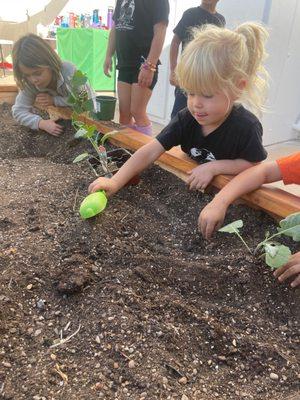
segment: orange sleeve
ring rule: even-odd
[[[296,153],[286,157],[281,158],[277,160],[276,161],[278,165],[282,175],[282,177],[284,184],[290,184],[294,183],[296,184],[300,184],[300,152]]]

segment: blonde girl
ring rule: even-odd
[[[99,178],[92,182],[89,188],[90,193],[103,188],[109,197],[124,186],[129,179],[146,168],[168,149],[181,144],[182,150],[199,163],[189,174],[187,182],[191,190],[204,190],[214,177],[219,174],[236,174],[265,159],[267,154],[262,145],[262,127],[257,117],[242,105],[244,101],[255,110],[261,110],[266,82],[266,74],[262,64],[265,57],[264,44],[268,34],[261,25],[254,23],[245,23],[233,31],[227,29],[209,25],[194,32],[194,39],[186,46],[176,70],[178,81],[187,94],[189,106],[179,112],[157,137],[137,151],[111,179]]]
[[[36,104],[39,108],[44,108],[51,105],[60,106],[69,106],[68,101],[70,81],[76,69],[74,65],[68,62],[62,62],[54,50],[48,44],[45,40],[34,34],[27,34],[19,39],[14,45],[12,55],[14,76],[20,91],[12,108],[13,117],[21,124],[35,130],[40,129],[45,131],[51,135],[58,136],[62,133],[63,128],[53,120],[45,120],[40,116],[33,113],[33,105]],[[93,92],[90,87],[86,85],[89,95],[93,97]]]

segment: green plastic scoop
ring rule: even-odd
[[[98,214],[102,212],[106,207],[107,203],[107,198],[105,192],[103,190],[93,193],[89,194],[82,202],[79,210],[80,214],[83,219],[87,219],[93,217]]]

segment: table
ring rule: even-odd
[[[115,91],[116,82],[115,61],[113,66],[112,77],[110,78],[104,75],[103,70],[103,65],[105,58],[109,35],[109,31],[105,30],[88,28],[57,28],[57,48],[59,56],[62,60],[69,61],[76,65],[76,67],[87,75],[90,83],[94,90],[99,91]]]
[[[1,63],[4,77],[6,76],[5,69],[5,61],[3,53],[3,49],[2,46],[5,45],[13,45],[13,41],[9,40],[0,39],[0,49]]]

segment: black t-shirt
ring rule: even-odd
[[[267,153],[262,144],[262,126],[257,117],[241,105],[235,105],[226,120],[216,129],[207,136],[203,135],[201,125],[196,121],[187,108],[181,110],[161,132],[156,138],[167,151],[174,146],[180,145],[183,151],[200,164],[210,161],[217,160],[226,160],[243,159],[252,162],[260,162],[266,158]]]
[[[141,63],[141,56],[147,58],[150,48],[154,33],[153,28],[155,24],[164,21],[168,24],[169,8],[169,0],[117,0],[115,11],[113,17],[115,23],[116,37],[116,48],[118,63],[118,68],[131,67],[139,67]]]
[[[187,43],[191,40],[191,31],[190,33],[191,28],[199,26],[206,24],[213,24],[221,27],[225,26],[225,20],[224,16],[218,13],[212,14],[199,6],[197,7],[190,8],[184,12],[181,19],[173,31],[179,37],[182,42],[183,49]]]

